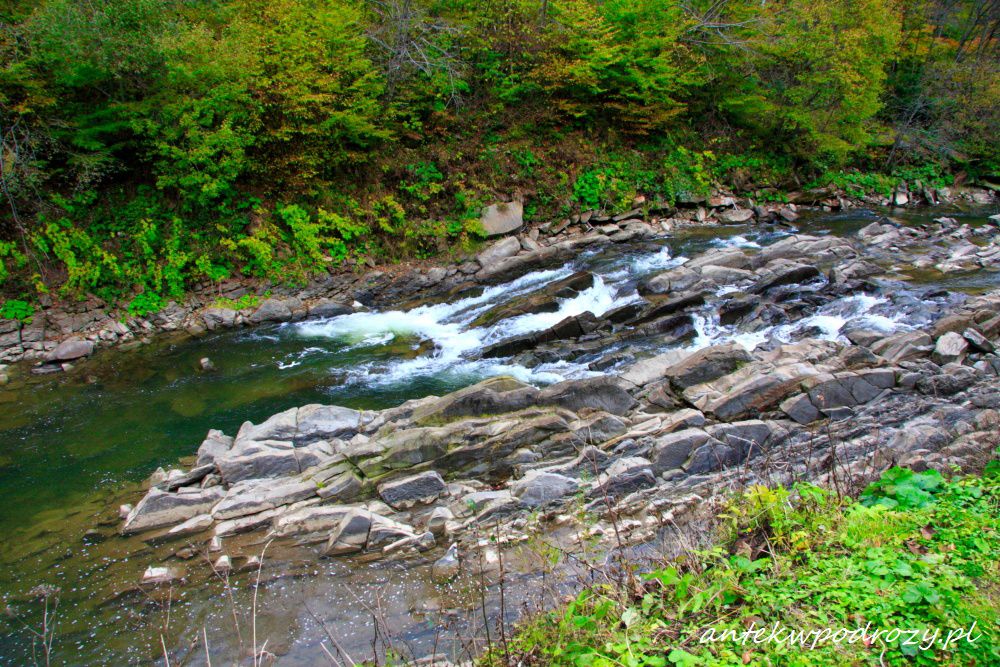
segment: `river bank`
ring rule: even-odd
[[[440,298],[475,285],[495,284],[525,265],[552,265],[565,261],[585,247],[607,243],[625,243],[693,226],[740,224],[788,225],[798,218],[798,210],[843,211],[872,206],[899,206],[900,211],[941,204],[986,205],[995,200],[993,192],[975,188],[908,191],[903,188],[890,199],[879,197],[854,198],[834,189],[799,193],[793,198],[801,204],[758,204],[751,199],[724,193],[682,203],[679,208],[651,208],[640,201],[635,209],[614,215],[591,211],[560,221],[525,228],[519,204],[492,206],[484,212],[483,226],[490,235],[511,234],[477,254],[445,263],[429,261],[387,266],[357,265],[315,278],[302,288],[245,278],[198,286],[180,303],[171,300],[163,310],[145,317],[133,317],[115,304],[107,304],[94,297],[78,302],[66,303],[44,298],[29,322],[0,319],[0,365],[21,362],[35,363],[32,373],[60,372],[64,366],[110,346],[143,344],[158,334],[198,336],[216,330],[329,316],[402,303],[412,298]],[[0,369],[0,378],[8,377],[11,371]]]
[[[368,607],[382,603],[395,634],[410,642],[416,658],[438,645],[456,657],[478,650],[482,610],[461,594],[487,569],[486,612],[493,624],[499,612],[495,569],[503,562],[511,615],[518,595],[535,596],[534,580],[573,581],[575,574],[538,570],[544,553],[601,553],[622,544],[666,553],[675,541],[673,526],[695,525],[729,490],[760,481],[775,484],[797,479],[859,484],[891,462],[945,468],[981,457],[996,397],[995,353],[976,346],[996,345],[996,228],[986,212],[934,223],[927,215],[893,221],[860,209],[835,215],[802,211],[797,230],[771,225],[687,228],[632,241],[594,243],[551,269],[519,258],[539,256],[522,250],[489,266],[508,270],[495,284],[406,306],[220,332],[173,347],[152,345],[120,356],[105,374],[97,357],[78,366],[97,383],[67,374],[32,381],[51,384],[52,397],[36,428],[8,429],[14,442],[26,437],[32,452],[4,471],[23,485],[6,491],[13,507],[39,506],[43,491],[63,495],[82,478],[82,464],[131,460],[131,479],[145,477],[158,462],[167,464],[146,501],[137,486],[89,482],[100,490],[45,518],[4,518],[13,538],[3,551],[7,600],[30,620],[29,590],[40,582],[64,587],[65,642],[79,643],[81,664],[124,656],[155,658],[163,633],[172,659],[201,660],[200,628],[207,625],[213,661],[237,655],[226,588],[216,572],[228,569],[241,614],[250,609],[256,561],[267,543],[257,626],[283,662],[309,664],[322,659],[323,630],[306,608],[331,627],[353,656],[365,655],[372,641]],[[451,586],[436,583],[433,566],[454,542],[466,570]],[[57,478],[48,451],[64,447],[76,458]],[[11,660],[27,647],[14,628],[0,649]],[[202,356],[214,359],[216,372],[195,371]],[[77,416],[65,423],[54,412],[73,406]],[[134,516],[119,517],[120,503],[133,504]]]

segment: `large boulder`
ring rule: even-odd
[[[750,354],[739,344],[731,343],[708,347],[698,351],[665,370],[664,375],[672,385],[682,390],[695,385],[710,381],[731,373],[753,360]]]
[[[563,340],[574,339],[599,329],[604,323],[591,312],[587,311],[579,315],[567,317],[551,327],[542,331],[515,336],[484,347],[481,352],[482,358],[494,358],[511,356],[534,348],[544,343]]]
[[[848,240],[833,235],[820,237],[807,235],[792,235],[762,249],[754,261],[756,266],[762,266],[776,259],[805,259],[811,262],[826,262],[855,256],[857,253]]]
[[[127,515],[122,530],[124,535],[178,524],[201,514],[207,514],[227,493],[222,487],[215,486],[203,489],[182,488],[177,492],[169,492],[153,487],[147,494]]]
[[[674,349],[660,354],[656,356],[640,360],[628,368],[621,374],[621,378],[629,383],[640,387],[654,381],[662,379],[667,369],[679,364],[692,354],[690,350]]]
[[[77,337],[73,337],[66,340],[59,344],[48,356],[48,361],[70,361],[91,355],[95,348],[95,344],[91,341]]]
[[[436,500],[446,492],[446,483],[437,471],[431,470],[414,475],[386,482],[378,486],[378,492],[383,501],[391,507],[397,510],[409,508],[417,504],[428,504]]]
[[[356,508],[347,513],[328,538],[325,553],[329,555],[340,555],[376,549],[403,538],[415,538],[417,534],[411,526],[361,508]]]
[[[347,514],[355,508],[343,505],[315,505],[284,512],[274,520],[272,533],[278,537],[295,537],[305,542],[326,540],[332,530],[336,529]]]
[[[757,280],[751,290],[755,293],[761,293],[776,287],[792,284],[799,284],[817,277],[821,274],[815,265],[805,264],[779,259],[772,262],[759,271]]]
[[[686,291],[695,287],[701,280],[700,272],[682,265],[653,276],[640,282],[637,288],[639,293],[643,295],[652,295]]]
[[[213,429],[208,432],[197,453],[197,466],[214,463],[216,458],[229,452],[233,445],[234,438],[226,435],[221,431]]]
[[[555,405],[576,412],[586,408],[605,411],[613,415],[624,415],[636,406],[637,402],[625,389],[617,378],[605,376],[566,381],[551,385],[540,391],[536,401],[540,405]]]
[[[483,229],[488,237],[502,235],[515,231],[523,226],[523,204],[518,201],[497,203],[484,208],[480,220]]]
[[[323,298],[311,303],[308,307],[308,316],[311,318],[330,318],[351,313],[355,311],[351,306],[336,300],[327,298]]]
[[[224,480],[230,484],[250,479],[270,478],[296,474],[302,471],[299,457],[292,443],[284,441],[264,441],[256,444],[259,446],[251,450],[230,451],[215,458],[215,462]]]
[[[521,244],[515,237],[509,237],[496,242],[478,254],[476,259],[482,267],[488,267],[494,265],[502,260],[516,255],[521,249]]]
[[[953,362],[959,362],[966,356],[969,346],[968,342],[964,336],[955,332],[948,332],[938,338],[931,357],[939,364],[945,364]]]
[[[521,410],[534,404],[538,393],[537,389],[509,376],[501,376],[486,380],[446,395],[440,398],[422,403],[413,410],[412,418],[415,423],[421,424],[448,421],[467,416],[497,414]]]
[[[528,506],[538,506],[573,493],[577,490],[579,484],[576,480],[557,473],[533,470],[528,472],[526,475],[512,484],[512,494]]]
[[[591,497],[616,496],[633,492],[644,488],[648,488],[656,484],[656,478],[653,472],[650,461],[641,457],[624,457],[615,461],[595,480],[590,493]]]
[[[296,444],[301,445],[320,440],[329,440],[337,438],[348,439],[358,432],[361,426],[362,414],[356,410],[339,406],[311,404],[299,408],[296,417],[297,429],[293,439]]]
[[[760,420],[747,420],[745,421],[713,425],[706,428],[706,432],[713,438],[739,452],[740,456],[745,457],[760,453],[769,443],[773,431],[769,424]]]
[[[927,333],[919,331],[912,331],[897,334],[884,338],[871,346],[871,351],[892,363],[926,356],[931,353],[934,347],[933,339]]]
[[[281,299],[274,298],[263,301],[260,305],[247,319],[252,323],[275,322],[282,322],[292,320],[295,311],[302,308],[301,302],[298,298]]]
[[[692,386],[684,390],[683,395],[690,403],[703,412],[712,414],[720,420],[729,421],[758,416],[761,412],[770,409],[798,390],[800,383],[807,378],[817,375],[821,372],[811,363],[797,362],[777,365],[769,362],[753,362],[732,373],[702,384]]]
[[[242,450],[249,441],[286,441],[301,445],[321,440],[340,438],[348,439],[358,432],[361,426],[363,414],[355,410],[339,406],[329,406],[317,404],[311,404],[298,408],[293,408],[274,415],[258,425],[246,421],[241,427],[236,437],[233,449]]]
[[[698,428],[689,428],[662,436],[655,441],[651,453],[651,458],[653,470],[657,474],[680,467],[689,457],[693,450],[713,439],[705,430]]]

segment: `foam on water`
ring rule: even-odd
[[[712,239],[711,245],[723,248],[752,248],[757,249],[762,247],[757,241],[748,239],[746,236],[738,235],[728,237]]]
[[[532,313],[504,319],[489,327],[473,327],[471,323],[483,311],[571,275],[580,265],[568,264],[555,269],[533,272],[508,283],[486,288],[479,293],[453,302],[420,306],[407,311],[359,312],[326,319],[286,325],[295,337],[328,341],[331,348],[312,347],[278,365],[286,369],[302,363],[303,357],[319,353],[334,355],[347,351],[372,357],[352,360],[342,372],[347,384],[392,385],[408,383],[417,378],[433,378],[453,384],[470,383],[486,377],[507,374],[526,382],[547,383],[596,374],[581,363],[561,362],[526,368],[510,360],[478,358],[482,348],[502,340],[547,329],[568,317],[590,312],[599,316],[615,308],[641,299],[633,287],[635,277],[679,266],[688,260],[682,256],[674,257],[667,245],[654,252],[618,259],[603,267],[592,286],[571,298],[561,300],[555,312]],[[905,312],[893,306],[888,298],[862,294],[836,299],[799,321],[748,332],[733,326],[720,326],[716,309],[710,306],[695,314],[696,337],[689,345],[694,348],[734,341],[750,351],[770,341],[789,342],[803,335],[838,341],[847,325],[873,329],[887,333],[907,328]],[[429,342],[431,349],[412,358],[399,358],[395,350],[377,355],[381,347],[413,341],[412,349]],[[760,247],[757,243],[741,235],[719,240],[716,245],[735,247]],[[725,285],[715,292],[720,296],[739,290],[737,285]]]
[[[572,274],[572,266],[566,265],[558,269],[534,272],[509,283],[485,289],[481,294],[454,302],[421,306],[407,311],[361,312],[290,325],[295,336],[330,340],[349,349],[380,346],[402,337],[433,342],[433,352],[410,359],[363,362],[345,370],[348,382],[364,382],[370,384],[393,384],[427,376],[456,380],[471,380],[492,375],[509,374],[524,380],[544,383],[593,374],[584,367],[568,363],[543,365],[530,369],[496,360],[476,359],[476,355],[485,346],[503,339],[546,329],[571,316],[579,315],[587,311],[599,315],[639,297],[634,293],[621,295],[600,276],[595,276],[594,284],[574,297],[562,301],[555,312],[528,314],[503,320],[494,326],[477,328],[469,326],[475,317],[488,308]]]
[[[892,312],[890,298],[861,294],[837,299],[823,306],[814,314],[792,323],[777,325],[752,332],[740,331],[736,325],[723,326],[719,324],[717,313],[713,311],[696,315],[695,322],[696,337],[691,345],[695,349],[718,344],[733,342],[739,344],[750,351],[772,339],[782,343],[792,342],[797,334],[809,332],[810,337],[834,341],[845,341],[841,333],[848,324],[861,328],[873,329],[885,333],[892,333],[913,328],[905,322],[902,312]]]

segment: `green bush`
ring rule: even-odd
[[[23,323],[30,323],[31,319],[34,314],[34,307],[29,303],[23,300],[15,299],[7,299],[0,307],[0,319],[6,319],[17,320]]]

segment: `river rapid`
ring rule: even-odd
[[[514,336],[541,331],[573,315],[589,312],[599,315],[640,300],[636,287],[641,279],[676,266],[710,247],[761,248],[795,231],[772,225],[695,228],[662,238],[589,250],[568,263],[439,302],[178,339],[161,338],[132,350],[105,350],[61,376],[19,377],[0,391],[0,532],[0,592],[9,609],[0,637],[0,664],[23,664],[32,660],[32,635],[41,620],[40,584],[59,588],[53,664],[84,665],[162,662],[161,643],[181,649],[186,664],[206,664],[203,637],[217,665],[253,643],[253,629],[281,665],[310,665],[325,661],[320,645],[330,633],[356,661],[380,648],[373,617],[393,628],[397,639],[419,656],[446,647],[453,654],[482,650],[472,639],[484,607],[497,614],[495,594],[481,602],[467,585],[437,586],[430,580],[429,565],[442,554],[436,550],[414,563],[353,558],[310,559],[292,548],[265,554],[265,567],[198,581],[153,595],[135,586],[156,545],[117,536],[119,503],[136,501],[140,483],[156,469],[192,455],[210,427],[234,434],[245,420],[257,423],[282,410],[312,402],[364,409],[390,408],[410,399],[442,394],[504,374],[538,386],[617,371],[611,348],[565,361],[524,364],[510,358],[480,358],[482,348]],[[1000,285],[1000,273],[987,271],[946,273],[902,271],[891,289],[837,298],[801,320],[749,332],[721,324],[711,307],[694,313],[695,336],[676,345],[698,348],[732,340],[749,349],[808,336],[837,341],[850,326],[889,333],[925,328],[936,314],[925,294],[939,290],[974,293]],[[560,302],[557,310],[511,317],[489,325],[476,325],[483,312],[582,270],[595,274],[592,286]],[[551,592],[533,556],[512,550],[508,555],[508,615]],[[886,212],[856,210],[835,214],[807,213],[795,223],[799,232],[849,236]],[[905,224],[921,224],[944,214],[977,226],[995,211],[936,208],[897,216]],[[210,357],[214,370],[200,371],[199,359]],[[646,344],[650,354],[665,351],[653,339]],[[254,583],[262,576],[255,607]]]

